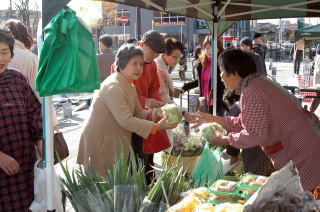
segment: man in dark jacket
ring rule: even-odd
[[[99,48],[100,54],[97,55],[98,63],[100,72],[100,76],[101,82],[105,80],[111,73],[111,66],[114,62],[115,61],[115,57],[113,53],[112,54],[112,49],[111,49],[113,41],[112,42],[112,37],[108,35],[104,35],[100,37],[99,42]]]
[[[266,76],[267,74],[266,68],[265,64],[260,55],[252,51],[253,43],[252,45],[252,40],[248,37],[244,37],[240,42],[241,50],[247,52],[251,54],[255,61],[257,68],[257,72],[262,74]]]
[[[265,59],[266,47],[267,46],[263,45],[264,41],[264,35],[260,33],[255,33],[253,39],[254,40],[253,44],[252,51],[258,54],[262,57],[263,62],[265,62]]]

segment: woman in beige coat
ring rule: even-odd
[[[86,123],[81,136],[77,162],[84,165],[85,169],[91,168],[97,172],[100,176],[106,176],[105,168],[111,168],[114,162],[114,156],[120,152],[123,147],[126,157],[128,157],[130,140],[133,132],[145,138],[159,130],[170,129],[177,125],[169,125],[159,110],[143,110],[137,97],[135,86],[131,83],[142,75],[143,69],[143,53],[141,49],[133,45],[124,45],[118,51],[116,58],[116,66],[117,72],[108,77],[102,84],[99,91],[96,94],[91,109],[91,113]],[[145,119],[148,114],[152,114],[153,120],[162,119],[157,123]]]

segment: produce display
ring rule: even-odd
[[[243,210],[243,206],[242,204],[234,203],[221,203],[223,204],[219,204],[215,206],[215,212],[242,212]]]
[[[208,192],[208,188],[204,187],[198,187],[200,188],[192,189],[188,191],[183,194],[183,197],[192,196],[196,197],[203,203],[209,198],[211,194]]]
[[[233,181],[223,180],[217,180],[214,184],[209,187],[208,191],[213,194],[213,195],[209,197],[208,201],[214,204],[222,203],[227,202],[235,202],[237,197],[238,191],[237,183]]]
[[[182,113],[177,105],[173,104],[168,104],[162,107],[161,108],[161,109],[163,113],[168,119],[167,119],[169,124],[177,124],[181,122],[182,118]]]
[[[279,211],[308,212],[315,212],[320,211],[320,201],[315,199],[311,192],[306,192],[304,193],[295,194],[283,193],[277,193],[270,199],[268,199],[262,202],[256,207],[255,212],[269,212]]]
[[[267,180],[267,177],[255,175],[248,174],[244,176],[240,182],[240,184],[245,185],[253,186],[257,186],[261,187]]]
[[[194,131],[190,130],[189,136],[185,134],[184,126],[180,123],[177,127],[172,130],[173,136],[173,143],[170,154],[176,157],[180,156],[183,157],[187,157],[200,155],[204,146],[205,142],[205,141],[201,136],[200,134]]]
[[[208,140],[209,139],[217,136],[221,136],[225,134],[225,129],[220,125],[216,123],[203,123],[199,128],[201,132],[201,136]]]
[[[253,174],[248,174],[243,176],[239,183],[240,191],[244,193],[243,194],[249,197],[254,194],[257,190],[259,190],[261,186],[263,186],[266,182],[268,178],[264,176],[252,175]]]
[[[191,195],[186,197],[178,203],[168,209],[166,212],[193,212],[193,211],[197,206],[201,204],[201,201],[197,198]]]
[[[233,181],[223,180],[217,180],[209,189],[210,191],[218,196],[222,196],[222,197],[227,195],[228,194],[232,195],[237,191],[238,187],[237,188],[237,183]]]
[[[215,207],[210,203],[204,203],[200,205],[199,205],[195,208],[193,212],[215,212]]]

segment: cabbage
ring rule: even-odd
[[[220,125],[216,123],[204,123],[198,128],[200,128],[202,137],[203,137],[208,140],[208,139],[212,138],[216,136],[221,136],[225,134],[225,132],[224,128]]]
[[[215,134],[212,124],[214,123],[206,123],[202,124],[199,128],[200,128],[202,137],[203,137],[208,140],[209,139],[215,136]]]
[[[168,123],[171,124],[177,124],[181,122],[182,118],[182,114],[179,108],[179,107],[174,104],[168,104],[162,107],[161,108],[161,109],[163,113],[168,119]]]

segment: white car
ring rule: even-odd
[[[280,49],[281,47],[282,46],[278,43],[272,43],[271,45],[272,49]]]
[[[285,43],[282,45],[282,49],[286,51],[290,51],[294,44],[290,43]]]
[[[267,41],[266,44],[267,48],[270,48],[273,43],[275,42],[272,41]]]

